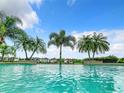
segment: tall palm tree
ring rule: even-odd
[[[84,35],[80,38],[79,39],[77,47],[79,50],[79,52],[87,52],[88,53],[89,61],[91,58],[91,54],[93,46],[91,35],[87,35],[87,36]]]
[[[58,33],[54,33],[56,32],[51,33],[49,37],[50,41],[48,43],[48,48],[51,44],[52,45],[58,46],[56,47],[60,49],[60,63],[61,65],[62,53],[62,47],[65,46],[71,47],[73,49],[76,41],[75,37],[71,36],[72,35],[66,36],[66,34],[64,30],[62,30]]]
[[[104,52],[109,50],[109,45],[110,45],[108,41],[107,42],[107,37],[103,36],[103,34],[101,33],[99,34],[93,33],[93,35],[89,34],[91,35],[83,35],[83,37],[79,39],[78,43],[78,47],[77,47],[79,50],[79,52],[87,52],[89,57],[89,60],[91,60],[91,52],[92,54],[92,58],[93,60],[96,53],[98,53],[96,54],[101,53],[106,53]]]
[[[32,52],[33,51],[30,57],[31,60],[36,51],[38,54],[38,52],[42,53],[46,53],[46,46],[45,42],[41,39],[37,37],[37,38],[33,40],[31,48]]]
[[[92,58],[93,60],[96,53],[97,55],[100,51],[100,53],[105,53],[105,51],[109,51],[109,47],[110,43],[107,41],[107,37],[105,35],[104,37],[102,33],[100,33],[98,34],[94,32],[92,37],[93,47],[92,51],[93,55]]]
[[[4,42],[5,37],[10,37],[8,38],[14,39],[16,35],[15,36],[15,31],[20,30],[20,28],[16,25],[18,24],[22,24],[22,21],[18,18],[14,16],[7,16],[5,13],[1,12],[0,13],[0,32],[1,30],[0,37],[0,42],[1,44],[5,42],[5,40]]]
[[[28,36],[27,33],[26,34],[23,30],[20,34],[20,36],[16,39],[15,40],[15,45],[17,49],[23,49],[25,53],[26,59],[29,59],[27,53],[29,51],[31,51],[31,47],[33,43],[33,39]]]

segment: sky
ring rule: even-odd
[[[107,39],[110,43],[110,51],[103,54],[95,55],[98,56],[103,56],[114,55],[120,57],[124,57],[124,11],[124,0],[0,0],[0,10],[4,10],[7,14],[12,15],[19,17],[22,21],[24,26],[20,27],[25,30],[30,36],[35,37],[37,36],[41,38],[47,43],[49,39],[49,34],[52,32],[58,32],[62,29],[66,30],[67,35],[72,35],[76,37],[77,39],[83,35],[86,35],[94,32],[101,33],[102,33],[109,38]],[[87,57],[87,53],[79,53],[77,49],[71,50],[70,48],[66,47],[63,50],[63,57],[66,58],[83,58]],[[59,56],[59,50],[54,46],[49,47],[51,48],[47,48],[47,53],[45,54],[35,54],[34,57],[43,57],[54,58],[54,57],[58,58]],[[17,53],[17,57],[25,57],[24,52],[22,51],[18,51]],[[28,53],[29,55],[32,53]]]

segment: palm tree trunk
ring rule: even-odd
[[[92,61],[93,60],[94,60],[95,55],[95,51],[93,51]]]
[[[16,57],[16,51],[15,49],[13,56],[14,54],[14,60]]]
[[[4,38],[2,37],[0,37],[0,44],[4,43]]]
[[[31,60],[33,56],[37,49],[38,48],[35,48],[29,59]]]
[[[3,50],[2,55],[1,61],[4,61],[4,52]]]
[[[28,59],[27,52],[25,48],[24,49],[25,55],[26,57],[26,61]]]
[[[60,66],[62,63],[62,45],[60,45]]]
[[[89,64],[91,59],[90,52],[89,50],[88,50],[89,62]]]

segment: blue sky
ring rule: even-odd
[[[18,0],[20,1],[14,0],[5,0],[1,0],[0,3],[0,9],[4,10],[6,12],[11,15],[15,15],[22,19],[22,20],[24,24],[22,28],[30,35],[33,37],[38,36],[43,39],[47,43],[49,39],[49,34],[52,32],[57,32],[62,29],[64,29],[68,32],[66,33],[69,34],[73,35],[78,38],[82,35],[91,33],[96,32],[100,33],[101,32],[108,37],[108,41],[111,43],[111,47],[110,51],[105,54],[99,55],[97,56],[115,55],[121,57],[123,57],[124,53],[119,52],[124,51],[123,46],[124,48],[124,36],[123,38],[124,32],[124,0]],[[72,58],[70,57],[77,58],[83,58],[87,56],[85,53],[79,53],[76,49],[73,51],[67,48],[64,48],[64,52],[63,57],[67,57]],[[48,53],[44,55],[40,54],[35,54],[35,56],[42,57],[58,57],[58,50],[53,46],[48,49]],[[21,55],[22,53],[18,53],[19,58]],[[49,54],[53,53],[53,55]]]
[[[124,19],[124,11],[123,13],[124,5],[124,1],[122,0],[74,0],[76,2],[72,5],[67,4],[67,2],[68,0],[54,0],[46,1],[44,0],[43,4],[41,5],[40,9],[34,8],[42,22],[41,21],[42,28],[50,30],[57,30],[63,28],[70,30],[77,29],[85,30],[100,29],[104,28],[113,29],[113,27],[116,28],[123,28],[124,24],[123,25]],[[70,0],[71,1],[73,2],[73,0]]]
[[[109,29],[123,29],[124,27],[124,11],[123,13],[124,7],[124,1],[122,0],[44,0],[42,4],[38,7],[37,6],[33,4],[32,6],[35,11],[36,11],[38,16],[40,20],[39,24],[37,24],[36,28],[40,28],[46,32],[47,32],[46,39],[50,33],[54,31],[59,31],[60,29],[64,29],[68,31],[69,33],[73,31],[74,30],[82,31],[86,30],[90,30]],[[75,2],[72,4],[70,3]],[[33,29],[28,29],[31,30]]]

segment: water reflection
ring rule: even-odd
[[[124,74],[123,71],[124,71],[124,67],[117,67],[97,66],[91,66],[71,65],[27,65],[7,65],[1,66],[0,64],[0,92],[7,93],[29,93],[27,92],[34,93],[78,93],[111,93],[115,92],[119,93],[123,93],[123,85],[124,81],[122,78]],[[117,79],[120,78],[119,80]]]
[[[50,93],[50,91],[52,91],[56,93],[97,93],[95,92],[104,93],[113,93],[114,90],[115,92],[114,87],[114,81],[112,76],[106,76],[100,75],[102,74],[97,72],[100,72],[96,70],[99,69],[94,66],[86,67],[86,69],[91,69],[89,70],[85,70],[88,71],[84,74],[81,74],[77,79],[75,76],[71,77],[73,76],[68,76],[68,75],[65,77],[63,77],[64,73],[62,71],[63,67],[61,67],[63,66],[59,67],[59,71],[58,76],[57,74],[54,80],[51,80],[53,81],[49,83],[47,88],[50,88],[48,89]],[[48,86],[51,85],[50,87]]]
[[[101,71],[97,71],[97,70],[96,66],[90,66],[90,68],[89,73],[91,74],[88,74],[84,76],[85,75],[80,76],[80,84],[82,88],[83,86],[83,90],[81,91],[84,91],[85,89],[86,93],[97,93],[95,92],[104,93],[113,93],[115,91],[114,88],[114,80],[112,76],[104,76],[99,73],[97,73]]]

